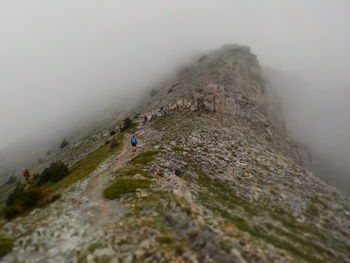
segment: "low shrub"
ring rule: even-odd
[[[37,188],[33,187],[28,189],[24,189],[23,185],[18,185],[15,189],[9,196],[6,202],[6,206],[2,210],[3,216],[7,219],[11,219],[21,214],[34,208],[43,206],[55,200],[58,196],[54,195],[52,190],[48,188],[44,187]]]
[[[31,208],[36,206],[36,205],[40,199],[40,195],[38,189],[30,189],[26,191],[25,191],[18,197],[16,201],[23,207],[27,208]]]
[[[112,200],[118,198],[123,194],[131,193],[136,192],[137,189],[142,188],[147,188],[151,185],[151,181],[144,179],[140,179],[122,178],[124,179],[119,179],[114,183],[105,189],[103,193],[105,197]]]
[[[14,204],[14,203],[18,197],[19,196],[21,196],[24,191],[24,185],[20,183],[18,183],[15,188],[9,195],[6,200],[6,206],[10,206]]]
[[[23,212],[23,208],[19,206],[17,206],[11,205],[13,206],[8,206],[3,208],[2,211],[2,215],[3,213],[4,218],[9,219],[15,218],[15,217],[19,215]]]
[[[38,182],[39,185],[42,185],[49,182],[57,182],[61,180],[68,175],[69,175],[70,171],[66,165],[62,162],[60,161],[56,161],[58,162],[51,163],[49,167],[44,170],[39,177]]]
[[[121,132],[123,132],[132,128],[136,125],[131,119],[131,118],[128,117],[123,120],[123,124],[121,128]]]
[[[26,179],[26,184],[18,184],[13,192],[9,196],[6,202],[6,206],[3,210],[4,218],[10,219],[22,213],[30,210],[37,207],[41,207],[57,199],[58,195],[55,195],[51,189],[47,187],[43,187],[44,184],[52,182],[55,183],[60,181],[71,173],[66,165],[62,161],[58,161],[53,163],[48,167],[40,174],[32,174],[26,169],[23,174]]]

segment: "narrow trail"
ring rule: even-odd
[[[89,198],[89,204],[84,211],[84,214],[88,222],[95,226],[102,227],[106,231],[114,226],[118,219],[127,211],[118,201],[106,199],[103,195],[103,191],[109,184],[112,174],[127,164],[130,160],[144,149],[147,143],[142,139],[146,136],[142,136],[136,153],[132,151],[129,141],[131,136],[130,134],[125,134],[122,150],[110,157],[110,159],[105,163],[106,168],[88,179],[85,195]]]

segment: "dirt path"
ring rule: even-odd
[[[102,227],[106,230],[113,227],[118,220],[127,210],[117,201],[115,200],[112,201],[107,199],[103,196],[103,191],[107,186],[113,173],[127,164],[129,160],[130,160],[139,153],[142,152],[146,145],[143,139],[146,135],[140,136],[140,144],[136,152],[132,151],[129,141],[131,134],[126,134],[123,142],[123,146],[122,150],[109,158],[105,165],[105,168],[103,169],[95,175],[91,176],[87,183],[85,195],[89,198],[89,203],[90,203],[84,212],[89,223],[93,224],[93,225]]]

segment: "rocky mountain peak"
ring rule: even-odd
[[[175,79],[168,85],[158,88],[155,95],[151,97],[149,101],[141,106],[141,111],[146,112],[151,119],[181,111],[188,111],[192,112],[199,111],[210,113],[211,116],[248,127],[267,140],[277,149],[288,155],[300,164],[309,166],[308,150],[302,145],[288,138],[286,127],[278,97],[275,91],[266,84],[258,58],[251,52],[249,47],[233,44],[229,44],[201,56],[197,60],[181,69]]]

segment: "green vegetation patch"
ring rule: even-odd
[[[132,193],[136,192],[137,189],[142,188],[146,188],[150,187],[151,181],[143,179],[142,179],[121,178],[123,179],[119,179],[114,183],[105,189],[103,193],[106,198],[113,200],[120,197],[123,194]]]
[[[160,235],[162,236],[157,236],[156,239],[158,243],[163,244],[170,244],[174,242],[176,240],[172,237],[167,235]]]
[[[133,158],[130,162],[131,164],[135,164],[146,165],[146,164],[155,160],[155,155],[161,152],[162,151],[147,151],[140,154]]]
[[[149,178],[153,178],[149,172],[143,170],[140,166],[132,165],[133,166],[128,166],[118,171],[117,174],[118,177],[128,177],[133,176],[138,174],[144,177]]]
[[[12,239],[0,238],[0,258],[4,257],[4,256],[10,252],[11,252],[12,249],[14,245],[15,240]]]
[[[56,200],[60,196],[53,193],[54,192],[46,187],[33,187],[25,188],[23,184],[18,184],[14,191],[9,195],[6,201],[6,205],[2,208],[2,215],[7,219],[11,219],[15,217],[28,212],[37,207],[42,207],[47,204]]]
[[[96,150],[92,152],[83,159],[74,164],[71,169],[72,172],[62,180],[50,186],[54,191],[61,190],[86,177],[95,170],[96,170],[99,165],[111,155],[121,150],[123,144],[122,144],[124,136],[123,134],[119,134],[115,137],[117,144],[114,148],[107,144],[104,144]]]
[[[41,185],[42,185],[49,182],[57,182],[61,180],[68,175],[69,175],[70,172],[68,167],[61,161],[56,161],[58,162],[51,163],[49,167],[45,168],[43,172],[38,176],[38,184]]]
[[[29,170],[25,170],[23,174],[25,181],[23,184],[19,183],[7,198],[5,207],[2,210],[2,215],[7,219],[11,219],[22,214],[28,213],[30,211],[35,208],[42,207],[49,203],[54,201],[60,196],[57,192],[86,177],[92,172],[107,158],[112,154],[118,151],[122,148],[123,134],[119,134],[113,138],[115,145],[104,144],[96,150],[92,152],[83,159],[79,161],[69,170],[65,164],[59,161],[53,163],[40,174],[30,174]]]

